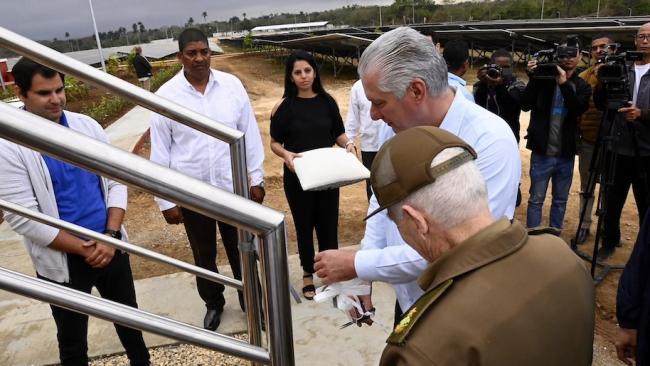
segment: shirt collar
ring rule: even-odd
[[[465,114],[468,108],[465,104],[470,103],[462,94],[462,92],[456,88],[451,88],[455,90],[455,95],[453,100],[444,118],[439,127],[458,136],[460,131],[461,124],[465,117]]]
[[[430,265],[423,273],[418,280],[420,287],[425,290],[436,287],[446,281],[467,273],[499,260],[518,250],[526,243],[528,236],[526,229],[517,221],[511,223],[504,217],[479,232],[444,254]]]
[[[69,125],[67,121],[67,118],[64,111],[63,111],[59,121],[58,123],[63,126],[65,127],[69,127]],[[19,107],[23,110],[27,111],[25,106],[24,105],[21,107]]]
[[[459,83],[463,86],[467,85],[466,84],[466,81],[460,77],[450,72],[448,72],[448,78],[458,82]]]
[[[205,93],[207,94],[207,93],[210,89],[219,85],[214,70],[210,70],[209,78]],[[184,71],[184,67],[181,71],[180,76],[181,81],[185,88],[190,89],[188,90],[197,91],[187,79],[185,76]]]

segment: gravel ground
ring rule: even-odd
[[[166,346],[150,349],[152,364],[154,366],[168,366],[185,365],[190,366],[217,365],[230,366],[239,365],[246,366],[251,364],[244,360],[199,347],[183,344]],[[613,345],[609,345],[602,337],[596,336],[594,342],[594,354],[592,366],[615,366],[624,364],[616,359]],[[91,361],[91,366],[121,366],[128,365],[128,360],[125,355],[116,355],[97,359]],[[238,334],[233,337],[242,340],[247,340],[247,334]]]
[[[152,366],[175,366],[179,365],[190,366],[216,365],[233,366],[246,366],[251,364],[245,360],[213,351],[204,348],[183,344],[152,348],[149,350],[151,355]],[[129,365],[126,355],[114,355],[93,360],[90,364],[92,366],[122,366]],[[248,341],[247,334],[238,334],[233,337],[242,340]]]

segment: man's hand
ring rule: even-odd
[[[252,186],[250,189],[250,198],[254,201],[261,204],[263,202],[265,195],[265,191],[264,187],[260,186]]]
[[[115,253],[115,248],[93,241],[86,241],[83,245],[84,249],[88,249],[90,252],[90,254],[86,256],[85,260],[87,264],[94,268],[103,268],[107,266],[111,261]]]
[[[354,265],[354,260],[356,255],[356,251],[344,250],[329,250],[318,253],[315,258],[314,270],[324,284],[329,284],[353,279],[357,276]]]
[[[615,345],[617,353],[618,358],[626,364],[631,366],[636,357],[637,333],[637,329],[627,329],[618,327],[617,331]]]
[[[527,72],[530,74],[534,73],[534,72],[537,67],[537,60],[529,60],[527,64]]]
[[[618,109],[618,112],[622,113],[625,115],[625,119],[630,122],[632,122],[639,118],[641,114],[641,110],[637,107],[632,102],[628,102],[629,106]]]
[[[183,218],[181,209],[177,206],[174,207],[163,211],[162,212],[162,213],[167,223],[175,225],[183,223]]]
[[[371,295],[360,295],[358,297],[360,301],[363,308],[367,311],[374,311],[374,309],[371,298]],[[358,310],[353,307],[350,311],[350,316],[354,319],[358,319],[362,318],[362,314],[359,314]],[[373,322],[372,318],[368,318],[361,321],[357,322],[357,326],[360,327],[365,323],[369,326],[372,326]]]
[[[556,66],[556,67],[558,71],[556,78],[556,81],[558,85],[562,85],[568,80],[567,78],[567,74],[565,70],[558,66]]]

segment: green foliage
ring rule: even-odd
[[[175,75],[182,69],[182,65],[179,63],[177,63],[172,65],[158,71],[152,76],[151,81],[151,88],[152,92],[157,90],[160,86],[170,79]]]
[[[106,68],[108,73],[112,75],[116,75],[119,69],[120,63],[119,59],[115,56],[110,56],[106,64]]]
[[[248,49],[252,48],[254,44],[253,40],[253,36],[251,32],[248,32],[245,36],[243,40],[243,43],[244,49]]]
[[[69,75],[65,77],[65,88],[66,98],[69,103],[75,101],[80,100],[88,96],[89,92],[89,87],[75,78]]]
[[[122,98],[118,96],[103,96],[98,103],[93,103],[90,107],[82,108],[81,113],[86,115],[94,119],[104,125],[105,120],[109,119],[121,111],[127,105],[127,101]]]
[[[1,87],[0,89],[0,101],[16,98],[15,92],[13,86],[6,86],[4,91]]]

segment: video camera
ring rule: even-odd
[[[558,67],[558,60],[562,58],[575,58],[579,50],[579,41],[577,36],[568,36],[566,45],[558,46],[556,50],[550,49],[538,51],[533,57],[537,60],[537,66],[532,77],[536,79],[554,79],[558,74],[557,65]]]
[[[597,77],[604,85],[606,100],[606,108],[612,110],[616,110],[627,105],[631,98],[629,91],[630,87],[628,75],[628,62],[637,61],[643,59],[643,53],[638,51],[629,51],[616,55],[605,55],[598,60],[602,64],[598,71]]]

